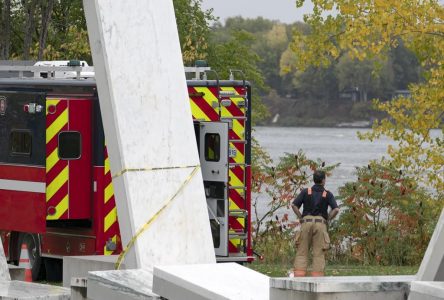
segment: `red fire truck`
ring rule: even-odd
[[[61,279],[61,257],[79,255],[104,255],[117,254],[123,249],[120,241],[118,220],[94,74],[85,62],[69,61],[39,63],[35,65],[0,63],[0,229],[5,252],[9,261],[17,264],[20,259],[23,244],[27,246],[34,281],[46,274],[47,281]],[[250,85],[247,81],[234,79],[235,70],[229,80],[208,80],[206,74],[213,72],[216,79],[218,74],[205,67],[192,67],[185,70],[195,78],[187,80],[190,103],[199,151],[210,223],[217,260],[221,262],[229,261],[248,262],[253,260],[250,231],[250,202],[251,116]]]

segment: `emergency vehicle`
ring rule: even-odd
[[[46,273],[46,280],[58,280],[61,275],[61,260],[63,256],[118,254],[122,248],[112,182],[93,69],[84,62],[76,61],[42,62],[34,65],[0,64],[0,227],[3,244],[8,261],[18,264],[23,245],[27,246],[34,281],[40,278]],[[208,67],[186,68],[187,77],[193,76],[187,83],[194,125],[201,163],[211,228],[217,261],[251,262],[253,258],[250,224],[251,178],[250,162],[251,156],[251,86],[245,79],[238,80],[233,77],[242,72],[233,70],[229,80],[207,79],[207,73],[217,79],[217,74]]]

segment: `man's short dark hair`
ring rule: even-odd
[[[315,184],[321,184],[323,180],[324,180],[326,176],[324,171],[320,171],[318,170],[314,172],[313,176],[313,180]]]

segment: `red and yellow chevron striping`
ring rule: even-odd
[[[194,119],[200,121],[219,121],[219,102],[216,96],[217,88],[199,87],[189,87],[188,89],[190,97],[190,103],[193,116]]]
[[[63,130],[67,130],[68,126],[69,107],[67,100],[51,99],[47,99],[46,104],[46,185],[47,220],[52,220],[65,219],[69,217],[69,196],[68,192],[69,170],[69,163],[65,160],[60,160],[58,156],[58,134]]]
[[[245,99],[239,95],[245,94],[242,88],[228,87],[222,87],[221,90],[225,92],[229,92],[229,96],[225,98],[230,100],[231,104],[227,106],[222,106],[221,111],[221,118],[225,120],[229,120],[231,125],[229,130],[230,150],[231,156],[229,160],[230,165],[229,178],[229,185],[231,188],[229,192],[230,210],[235,210],[246,209],[245,192],[246,183],[245,170],[245,121],[246,123]],[[235,217],[231,216],[229,221],[230,225],[230,232],[234,233],[245,232],[246,221],[246,217]],[[230,252],[238,252],[245,247],[244,240],[238,239],[230,239]]]
[[[193,116],[193,119],[200,121],[218,121],[222,120],[230,122],[229,139],[229,144],[231,156],[229,159],[230,166],[229,175],[229,211],[246,209],[245,189],[246,185],[245,166],[245,134],[246,118],[245,99],[239,95],[246,94],[242,87],[221,87],[221,91],[228,92],[228,96],[222,98],[230,100],[230,105],[226,106],[220,106],[218,96],[217,87],[189,87],[190,103]],[[245,232],[246,221],[246,217],[237,217],[229,216],[230,233],[234,233]],[[239,252],[244,246],[244,241],[240,239],[230,239],[229,252]]]
[[[105,148],[104,175],[104,185],[105,187],[103,191],[104,197],[103,196],[104,213],[103,232],[105,241],[111,241],[117,246],[115,250],[108,250],[106,245],[104,245],[104,255],[108,255],[117,254],[121,248],[120,241],[120,235],[118,223],[117,212],[112,181],[112,176],[110,170],[110,164],[106,147]]]

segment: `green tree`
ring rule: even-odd
[[[402,41],[399,46],[393,49],[390,54],[390,58],[393,64],[394,84],[395,88],[401,90],[406,90],[411,83],[419,83],[420,79],[421,68],[417,58],[413,52],[405,47]]]
[[[298,70],[303,70],[311,66],[329,66],[345,52],[352,58],[361,60],[387,57],[391,49],[398,47],[401,42],[415,54],[423,70],[424,82],[409,85],[412,97],[400,97],[388,102],[375,102],[376,107],[388,114],[388,118],[374,124],[372,132],[361,137],[372,139],[385,135],[397,141],[397,147],[389,147],[388,152],[395,167],[401,168],[441,196],[444,192],[444,124],[444,55],[444,9],[438,0],[417,1],[413,0],[398,1],[394,0],[377,0],[373,1],[361,0],[352,1],[344,0],[313,0],[314,8],[312,13],[304,16],[304,20],[311,28],[310,34],[305,35],[300,31],[295,32],[292,48],[296,56],[294,63]],[[441,133],[437,136],[430,134],[433,128],[439,128]],[[305,0],[297,0],[297,6],[302,6]]]
[[[277,90],[280,94],[284,94],[284,86],[287,82],[283,80],[279,73],[279,63],[281,55],[287,48],[290,41],[291,33],[289,33],[289,25],[282,24],[277,21],[268,20],[261,17],[253,19],[247,19],[240,16],[226,19],[225,26],[217,22],[212,29],[212,43],[217,44],[228,43],[232,37],[233,32],[246,32],[252,36],[250,47],[260,58],[257,65],[263,74],[265,84],[272,89]],[[261,93],[265,96],[265,89]]]
[[[11,40],[11,0],[5,0],[0,3],[0,59],[6,59],[10,56]]]
[[[327,108],[329,102],[337,97],[338,93],[338,88],[337,77],[334,68],[309,68],[303,72],[294,72],[293,84],[297,98],[304,98],[313,100],[314,102],[321,103],[325,109]]]
[[[232,17],[227,19],[225,23],[225,28],[229,31],[239,31],[243,30],[253,34],[258,33],[262,33],[271,31],[276,22],[260,17],[253,19],[247,19],[239,16],[237,17]]]
[[[174,0],[174,5],[178,29],[184,64],[189,65],[193,64],[196,60],[206,59],[208,50],[209,37],[210,31],[209,26],[210,22],[217,20],[212,14],[212,9],[204,11],[201,6],[202,0]]]
[[[0,40],[0,46],[2,59],[30,59],[34,60],[51,59],[75,59],[73,58],[85,59],[91,62],[85,19],[81,0],[27,0],[23,1],[3,1],[3,8],[1,16],[0,29],[2,36]]]
[[[339,90],[350,89],[356,89],[360,94],[360,100],[365,101],[370,100],[370,97],[377,98],[388,99],[394,90],[394,75],[392,71],[392,66],[391,61],[367,60],[369,59],[363,60],[352,59],[347,55],[343,55],[335,66],[335,70],[338,80]]]
[[[260,99],[259,94],[267,89],[264,81],[264,77],[258,66],[260,58],[251,48],[254,38],[251,34],[245,31],[234,31],[231,33],[231,37],[226,43],[210,44],[210,47],[208,57],[208,61],[213,70],[217,70],[220,78],[229,78],[230,74],[230,70],[241,70],[245,75],[245,79],[252,82],[253,86],[252,98],[254,110],[253,121],[256,122],[263,119],[268,115],[268,111]],[[237,76],[240,80],[239,74],[232,74]]]
[[[0,17],[0,29],[2,34],[0,40],[0,53],[3,59],[83,59],[91,62],[91,55],[89,50],[86,23],[84,15],[82,0],[35,0],[13,1],[6,0],[1,2]],[[190,64],[197,59],[204,59],[207,54],[208,42],[210,30],[209,23],[215,20],[211,10],[205,11],[201,9],[201,0],[174,0],[176,16],[183,55],[184,63]]]
[[[92,63],[85,17],[81,0],[25,0],[23,1],[0,1],[0,28],[2,34],[0,38],[0,53],[2,59],[42,59],[51,60],[82,59]],[[184,64],[191,65],[198,59],[208,59],[213,69],[219,71],[222,78],[229,78],[229,69],[239,69],[244,71],[247,79],[254,83],[255,120],[263,119],[267,112],[265,107],[261,104],[257,91],[262,91],[266,89],[263,76],[258,67],[259,58],[250,45],[254,38],[245,32],[230,32],[226,42],[220,44],[211,42],[209,24],[217,19],[212,15],[212,10],[203,10],[201,6],[202,0],[173,0]]]
[[[258,66],[264,75],[267,85],[280,92],[284,89],[282,86],[283,82],[282,78],[279,73],[280,73],[279,67],[282,54],[287,48],[290,41],[287,32],[286,24],[275,23],[272,28],[261,35],[261,37],[256,38],[256,42],[253,46],[254,51],[261,57],[261,61],[259,62]]]

